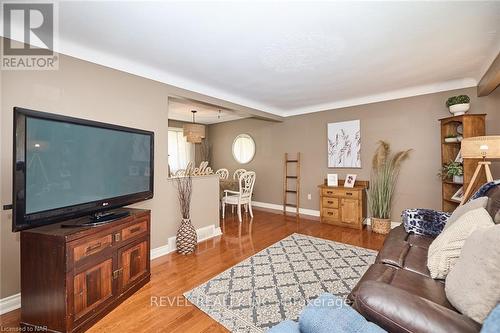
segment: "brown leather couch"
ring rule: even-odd
[[[436,280],[431,278],[427,266],[427,251],[433,238],[407,233],[402,225],[390,231],[378,256],[375,263],[365,273],[348,297],[354,308],[366,318],[375,323],[389,332],[440,333],[463,332],[480,332],[481,325],[458,312],[447,300],[444,287],[444,280]],[[498,219],[500,207],[500,185],[486,193],[490,197],[487,208],[491,216]]]

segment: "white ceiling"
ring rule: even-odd
[[[207,124],[212,124],[234,120],[242,119],[246,117],[229,110],[199,103],[193,101],[176,99],[170,98],[168,105],[168,115],[169,119],[190,122],[193,120],[191,110],[197,110],[195,118],[196,123]]]
[[[475,86],[500,49],[500,2],[283,2],[120,2],[86,2],[70,1],[59,4],[60,43],[57,49],[64,53],[246,106],[284,116],[471,86]]]

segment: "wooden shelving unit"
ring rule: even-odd
[[[485,118],[486,114],[465,114],[467,115],[456,116],[440,119],[441,127],[441,164],[443,165],[455,160],[460,151],[460,143],[449,143],[444,141],[446,136],[459,134],[457,131],[458,126],[462,125],[464,131],[460,134],[465,138],[485,135]],[[462,187],[465,190],[470,182],[477,164],[481,160],[475,159],[463,159],[464,179],[464,184],[454,183],[452,179],[446,179],[442,181],[442,210],[449,212],[455,210],[460,203],[451,199],[454,194]],[[476,183],[476,188],[486,181],[486,177],[483,171]]]

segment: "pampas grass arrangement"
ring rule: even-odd
[[[389,143],[383,141],[379,141],[379,145],[373,157],[371,177],[369,193],[369,207],[372,218],[381,219],[390,219],[393,197],[398,176],[403,162],[408,159],[412,149],[398,152],[392,155]],[[390,228],[390,220],[389,225]]]

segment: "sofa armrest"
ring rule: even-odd
[[[364,317],[390,332],[435,333],[443,333],[456,332],[467,333],[472,332],[476,333],[480,331],[481,326],[471,319],[459,313],[423,298],[417,296],[395,287],[381,282],[373,281],[366,281],[360,286],[355,303],[355,307]]]
[[[447,221],[451,215],[450,213],[432,210],[430,209],[407,209],[402,212],[402,219],[405,230],[409,233],[412,232],[416,234],[435,237],[441,233]]]

